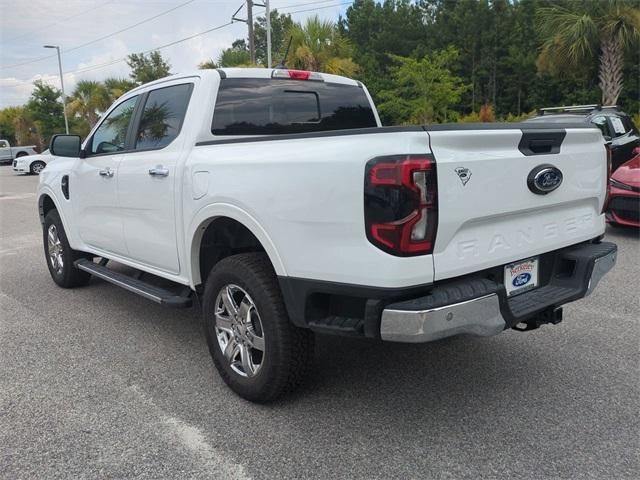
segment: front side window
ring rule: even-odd
[[[0,147],[3,148],[9,147],[9,145],[7,141],[2,140],[1,142],[0,140]]]
[[[154,149],[163,148],[173,141],[179,134],[185,115],[191,94],[192,83],[161,88],[152,91],[148,94],[136,136],[135,150]]]
[[[90,153],[95,154],[113,153],[126,149],[126,136],[132,117],[138,96],[127,99],[110,112],[98,128],[94,134],[91,142]]]
[[[212,128],[213,135],[265,135],[314,132],[333,130],[373,127],[377,126],[373,110],[363,88],[353,85],[326,82],[253,78],[232,78],[222,80],[215,105]]]
[[[592,123],[596,126],[601,130],[603,136],[607,137],[612,138],[612,136],[607,120],[608,119],[604,116],[599,116],[592,119]]]

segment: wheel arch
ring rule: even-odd
[[[45,217],[48,212],[53,209],[56,209],[62,217],[61,211],[54,199],[53,196],[46,192],[40,194],[38,201],[38,208],[40,220],[43,225],[44,223]]]
[[[190,277],[193,288],[204,283],[209,271],[220,260],[234,254],[252,251],[264,251],[269,259],[277,275],[286,275],[285,267],[270,237],[257,221],[247,213],[235,206],[218,204],[206,207],[199,212],[194,219],[189,230],[190,246]],[[203,255],[214,255],[209,259],[202,259]],[[233,244],[234,240],[239,240],[239,244]]]

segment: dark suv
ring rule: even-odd
[[[606,141],[610,142],[612,153],[612,171],[616,170],[620,165],[633,158],[635,148],[640,146],[640,134],[630,117],[616,106],[583,105],[579,106],[553,107],[540,109],[537,116],[527,120],[524,122],[546,122],[550,123],[581,122],[595,124],[601,131]]]

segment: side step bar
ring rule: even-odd
[[[180,296],[168,290],[150,284],[143,281],[115,271],[103,265],[99,264],[87,259],[81,259],[74,262],[75,267],[97,277],[137,294],[150,300],[168,307],[177,308],[186,308],[192,306],[192,299],[187,296]]]

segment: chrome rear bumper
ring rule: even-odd
[[[478,336],[489,336],[496,335],[505,329],[506,323],[500,312],[499,299],[496,294],[490,294],[479,298],[428,310],[416,311],[385,309],[382,314],[381,327],[381,339],[387,341],[417,343],[433,341],[450,336],[461,334],[470,334]]]
[[[484,281],[483,287],[486,291],[482,295],[447,304],[420,308],[421,305],[433,305],[433,297],[452,298],[469,285],[469,281],[459,282],[453,286],[435,287],[440,288],[439,295],[431,295],[410,301],[393,304],[384,309],[381,316],[380,331],[381,339],[387,341],[414,343],[428,342],[459,334],[469,334],[479,336],[492,336],[512,327],[520,321],[525,321],[543,310],[557,308],[568,302],[573,301],[591,294],[600,280],[615,265],[617,254],[616,245],[604,242],[600,244],[589,244],[566,250],[562,258],[575,263],[573,274],[568,276],[553,275],[549,284],[514,297],[507,298],[502,284]],[[472,288],[466,289],[478,291],[481,287],[477,284]]]

